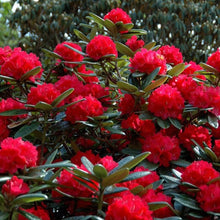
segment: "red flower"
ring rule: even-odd
[[[147,138],[145,142],[144,142],[142,146],[142,150],[143,152],[148,151],[152,153],[146,158],[151,162],[156,163],[158,163],[161,165],[167,167],[169,166],[170,161],[174,160],[178,160],[180,156],[180,149],[178,139],[174,137],[165,136],[160,132],[158,132],[158,133],[152,136]]]
[[[47,210],[44,209],[40,206],[36,206],[38,207],[33,207],[29,209],[21,209],[24,211],[32,214],[38,217],[42,220],[50,220],[50,217],[47,211]],[[19,213],[18,220],[27,220],[27,218],[23,216],[20,214]]]
[[[62,77],[54,84],[54,85],[57,90],[59,90],[61,94],[67,90],[71,88],[74,88],[74,90],[65,100],[65,102],[69,103],[70,102],[72,98],[74,98],[79,95],[80,95],[83,90],[84,90],[84,86],[82,82],[78,80],[78,79],[75,75],[71,76],[70,75],[66,75]]]
[[[23,179],[18,179],[17,176],[13,176],[10,180],[7,180],[5,184],[2,187],[2,194],[9,198],[14,198],[18,196],[19,195],[28,193],[30,189],[29,188],[27,184],[23,182]]]
[[[118,54],[115,43],[113,41],[110,37],[101,35],[98,35],[93,38],[87,46],[86,49],[86,53],[87,53],[89,57],[93,58],[94,60],[98,60],[102,58],[103,56],[111,54],[115,55],[116,59],[118,55]]]
[[[0,172],[3,173],[5,172],[14,173],[19,169],[23,169],[26,167],[31,167],[36,166],[36,162],[38,158],[38,153],[35,146],[33,145],[28,141],[24,141],[20,138],[12,139],[14,138],[7,138],[2,141],[1,145],[0,154]]]
[[[78,137],[76,141],[77,145],[79,145],[83,147],[83,148],[88,149],[92,147],[96,142],[88,138],[83,137],[79,137],[79,139]]]
[[[167,63],[174,65],[176,65],[183,62],[183,57],[181,51],[180,53],[180,49],[173,46],[166,45],[159,48],[158,53],[159,53],[165,57]]]
[[[143,47],[144,45],[144,41],[142,40],[136,40],[138,39],[136,35],[132,36],[130,39],[129,38],[125,44],[133,51],[135,52],[137,50]]]
[[[99,80],[97,76],[90,76],[95,73],[91,70],[86,70],[86,66],[84,65],[83,65],[79,67],[78,70],[79,73],[86,74],[84,75],[80,75],[83,79],[85,82],[86,83],[94,83],[99,82]],[[85,76],[86,75],[88,76]]]
[[[126,193],[120,198],[116,198],[112,204],[108,206],[108,209],[106,213],[106,220],[151,220],[153,219],[151,215],[152,213],[146,203],[143,202],[139,196],[136,196],[130,193]]]
[[[139,118],[139,116],[133,113],[133,114],[126,119],[122,120],[121,127],[125,129],[129,129],[130,128],[136,131],[139,131],[141,126],[142,121]]]
[[[198,87],[197,83],[192,79],[194,78],[182,74],[177,77],[174,77],[170,80],[169,80],[168,84],[174,88],[177,88],[181,93],[181,94],[184,98],[186,100],[190,99],[191,95],[191,91],[192,92]]]
[[[34,82],[36,78],[40,78],[43,71],[42,66],[42,65],[39,60],[39,59],[35,54],[31,53],[29,54],[23,51],[17,51],[12,54],[10,58],[5,61],[1,68],[1,75],[2,75],[15,78],[17,80],[19,80],[24,74],[33,69],[36,67],[40,66],[41,67],[41,71],[37,74],[38,75],[32,76],[28,79]]]
[[[200,191],[199,191],[197,196],[196,199],[199,203],[201,208],[205,211],[208,212],[208,211],[218,213],[220,213],[220,183],[218,182],[207,185],[203,185],[200,187]]]
[[[205,142],[210,148],[211,146],[211,135],[209,134],[209,130],[206,128],[201,126],[197,127],[194,125],[187,125],[189,126],[185,127],[184,131],[181,131],[179,135],[180,144],[182,144],[187,150],[192,151],[192,146],[196,145],[190,140],[193,139],[202,147],[204,147],[203,142]]]
[[[212,55],[208,57],[207,64],[213,67],[219,72],[220,72],[220,51],[218,48],[217,51],[211,54]]]
[[[213,148],[213,150],[217,157],[220,159],[220,138],[219,140],[215,140],[215,144]]]
[[[160,74],[165,74],[167,69],[166,66],[166,61],[163,55],[160,54],[155,51],[148,50],[144,48],[141,49],[141,50],[135,53],[134,57],[130,59],[131,65],[130,63],[131,70],[132,72],[137,71],[144,73],[149,74],[155,70],[156,68],[160,67],[159,75]]]
[[[140,135],[145,138],[148,136],[150,136],[154,134],[155,134],[156,130],[154,123],[153,124],[152,120],[141,120],[141,124],[139,129],[140,131]]]
[[[5,46],[4,48],[0,48],[0,65],[2,65],[10,58],[12,54],[16,52],[20,52],[21,50],[21,48],[20,47],[16,48],[13,49],[13,50],[9,47],[11,46]]]
[[[211,132],[214,138],[219,139],[220,139],[220,120],[218,120],[219,126],[218,128],[213,128],[211,125],[210,128],[212,132]]]
[[[71,122],[73,124],[77,121],[87,121],[89,115],[91,117],[102,115],[103,113],[103,107],[101,103],[94,97],[90,95],[85,97],[85,100],[82,101],[68,107],[66,111],[66,120]],[[76,101],[83,99],[83,97],[82,96],[78,96],[72,100],[73,102]]]
[[[108,156],[108,155],[100,159],[100,161],[98,161],[98,164],[102,164],[106,169],[108,172],[112,170],[119,165],[118,164],[118,163],[114,161],[112,156]]]
[[[123,98],[122,97],[118,106],[118,110],[121,111],[122,115],[129,114],[130,114],[135,111],[135,100],[133,96],[129,94],[125,94]]]
[[[8,122],[7,124],[7,120],[5,120],[2,118],[0,118],[0,128],[1,126],[0,135],[0,143],[6,138],[9,136],[10,131],[7,126]]]
[[[219,177],[219,173],[212,167],[212,164],[202,160],[200,161],[195,161],[187,167],[186,168],[183,172],[181,178],[182,178],[182,182],[187,182],[192,184],[198,187],[205,185],[211,180],[215,178]],[[185,188],[181,188],[184,190],[185,192]]]
[[[197,78],[204,80],[206,80],[206,77],[203,75],[198,75],[200,74],[195,72],[204,69],[199,65],[192,61],[188,62],[190,63],[185,62],[185,65],[189,65],[190,66],[186,68],[181,74],[182,76],[182,74],[190,76],[194,76],[193,75]]]
[[[142,197],[142,198],[146,203],[157,202],[166,202],[172,206],[171,201],[171,197],[168,196],[160,192],[156,192],[152,189],[149,189]],[[172,216],[174,216],[174,214],[170,208],[168,207],[162,207],[164,208],[160,208],[154,211],[153,212],[153,217],[158,218],[164,218]]]
[[[175,118],[181,118],[181,115],[184,108],[184,100],[180,93],[177,89],[172,87],[167,84],[161,86],[154,91],[152,93],[148,99],[149,104],[148,105],[148,110],[154,114],[155,116],[160,117],[163,119],[167,119],[168,117]]]
[[[32,87],[29,94],[28,93],[27,103],[30,104],[34,105],[41,101],[41,102],[45,102],[49,104],[50,104],[61,94],[59,90],[58,91],[54,85],[54,84],[49,83],[45,83],[41,85],[39,85],[36,87]]]
[[[73,68],[79,65],[77,64],[67,63],[70,62],[79,62],[83,60],[83,56],[80,54],[76,52],[65,46],[66,45],[67,45],[73,48],[79,50],[77,51],[82,51],[81,47],[77,44],[70,42],[62,42],[55,47],[54,52],[61,56],[65,62],[65,65],[69,67]]]
[[[113,23],[122,22],[123,24],[132,23],[130,16],[123,10],[120,8],[115,8],[117,9],[113,9],[108,13],[104,16],[104,20],[106,20],[107,19],[112,21]]]

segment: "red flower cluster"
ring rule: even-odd
[[[113,41],[110,37],[101,35],[98,35],[93,38],[87,46],[86,49],[86,53],[87,53],[89,57],[93,58],[94,60],[98,60],[102,58],[103,56],[113,54],[117,59],[118,54],[115,43]]]
[[[164,56],[160,54],[155,51],[148,50],[144,48],[141,49],[141,50],[135,53],[134,57],[130,59],[131,65],[130,63],[131,70],[132,72],[137,71],[144,73],[149,74],[154,70],[159,67],[160,67],[159,75],[160,74],[165,74],[167,69],[166,64],[166,60]]]
[[[170,197],[166,195],[161,192],[156,192],[152,189],[149,189],[142,197],[142,198],[146,203],[155,202],[166,202],[172,206],[171,203],[171,197]],[[160,208],[154,211],[153,212],[152,216],[156,218],[164,218],[169,217],[175,215],[169,207],[162,207],[164,208]]]
[[[204,147],[203,142],[205,142],[210,148],[211,146],[211,135],[209,134],[209,130],[206,128],[201,126],[197,127],[194,125],[189,125],[185,127],[184,131],[181,131],[179,135],[179,140],[181,145],[182,144],[187,150],[192,151],[193,151],[191,147],[196,145],[190,140],[193,139],[202,147]]]
[[[196,200],[199,202],[200,206],[204,211],[209,212],[209,211],[211,212],[220,213],[220,183],[218,182],[207,185],[202,185],[200,188],[200,190],[197,195]]]
[[[83,79],[85,82],[86,83],[95,83],[99,82],[99,80],[97,76],[90,76],[95,73],[91,70],[86,70],[86,66],[84,65],[83,65],[78,68],[78,72],[83,74],[85,75],[80,75]]]
[[[187,182],[192,184],[198,187],[205,185],[211,180],[215,178],[219,177],[219,173],[212,167],[212,164],[202,160],[200,161],[195,161],[188,166],[186,168],[183,172],[181,177],[182,181],[183,182]],[[184,189],[186,188],[181,188]]]
[[[40,206],[36,206],[38,207],[33,207],[29,209],[21,209],[24,211],[32,214],[38,217],[42,220],[50,220],[50,217],[47,211]],[[18,220],[27,220],[27,218],[23,216],[20,214],[19,213]]]
[[[98,116],[103,114],[103,107],[100,101],[99,101],[94,97],[90,95],[85,97],[85,100],[79,102],[75,104],[68,107],[66,111],[66,120],[71,122],[73,124],[77,121],[87,121],[88,117],[88,116],[95,117],[93,116]],[[80,100],[84,98],[83,96],[78,96],[72,100],[74,102]]]
[[[9,180],[7,180],[5,184],[2,187],[2,194],[8,198],[14,198],[18,196],[19,195],[28,193],[30,189],[29,190],[29,186],[25,183],[24,184],[23,179],[20,179],[16,177],[18,176],[14,176]]]
[[[189,76],[193,76],[193,75],[197,77],[198,78],[205,80],[206,79],[205,76],[201,75],[200,76],[197,72],[196,74],[196,71],[202,70],[202,67],[194,62],[192,61],[188,62],[190,63],[185,62],[185,65],[189,65],[181,74],[187,75]]]
[[[14,138],[7,138],[2,141],[1,145],[0,154],[0,173],[3,173],[8,172],[13,174],[14,173],[19,169],[23,169],[26,167],[32,167],[36,166],[36,164],[38,157],[38,153],[35,146],[33,145],[28,141],[24,141],[20,138],[12,139]]]
[[[184,100],[180,93],[177,89],[172,87],[167,84],[161,86],[154,91],[152,93],[148,99],[149,104],[148,105],[148,110],[154,114],[155,116],[160,117],[163,119],[167,119],[168,117],[175,118],[181,118],[182,112],[184,108]]]
[[[217,157],[220,159],[220,139],[216,140],[215,139],[215,144],[213,148],[213,150]]]
[[[81,47],[77,44],[70,42],[62,42],[55,47],[54,52],[61,56],[65,62],[65,65],[69,67],[73,68],[77,66],[78,66],[78,64],[68,63],[69,62],[79,62],[83,60],[83,56],[82,55],[67,47],[64,45],[67,45],[73,48],[79,50],[77,51],[82,51]]]
[[[142,151],[144,152],[148,151],[152,153],[146,158],[151,162],[156,163],[158,163],[163,166],[168,168],[170,161],[174,160],[178,160],[180,156],[180,149],[178,139],[174,137],[165,136],[160,132],[159,132],[154,135],[150,137],[148,137],[142,146]]]
[[[1,126],[0,135],[0,143],[6,138],[9,136],[10,132],[7,126],[8,123],[6,119],[5,121],[3,118],[0,118],[0,128]]]
[[[137,36],[133,35],[135,36],[133,36],[129,39],[127,40],[125,44],[133,51],[135,52],[137,50],[143,47],[145,43],[144,42],[143,40],[136,40],[138,39]]]
[[[176,65],[183,62],[183,58],[182,54],[179,49],[180,48],[177,48],[173,46],[166,45],[159,48],[158,53],[159,53],[165,57],[167,63],[174,65]]]
[[[59,90],[58,91],[54,85],[55,84],[49,83],[45,83],[41,85],[39,85],[36,87],[32,87],[29,94],[28,93],[27,103],[30,104],[34,105],[41,101],[42,102],[44,102],[50,104],[61,94]]]
[[[11,56],[5,61],[1,68],[1,72],[0,74],[6,76],[15,78],[16,80],[20,80],[23,75],[29,71],[39,66],[41,67],[41,71],[37,74],[38,75],[32,76],[28,79],[34,82],[36,78],[40,78],[43,72],[42,65],[39,60],[39,59],[35,54],[31,53],[29,54],[23,51],[15,51],[17,52],[13,52]]]
[[[218,48],[217,51],[212,54],[210,54],[212,55],[208,57],[207,64],[213,67],[219,72],[220,72],[220,51]]]
[[[130,193],[126,193],[128,194],[124,194],[121,198],[116,198],[113,203],[108,206],[108,209],[106,213],[106,220],[151,220],[153,219],[151,215],[152,213],[146,203],[144,203],[142,199],[138,196],[136,196]]]
[[[19,52],[21,51],[21,47],[20,49],[19,47],[12,50],[9,46],[6,46],[3,48],[0,47],[0,65],[3,65],[11,56],[14,52]]]
[[[123,10],[120,8],[115,8],[117,9],[113,9],[108,13],[104,16],[104,20],[106,20],[106,19],[110,20],[114,23],[121,22],[125,24],[130,23],[132,23],[130,16]]]

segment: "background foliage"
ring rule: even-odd
[[[17,9],[15,13],[11,15],[10,23],[11,27],[20,27],[21,31],[20,46],[27,50],[31,50],[39,55],[41,48],[53,49],[57,44],[65,40],[76,40],[76,36],[74,36],[73,29],[78,29],[84,33],[88,33],[88,28],[80,23],[87,23],[88,19],[86,17],[89,12],[93,12],[100,16],[102,16],[115,7],[119,7],[128,12],[137,27],[147,30],[148,34],[143,38],[146,42],[155,41],[161,45],[168,44],[172,44],[181,49],[186,61],[194,60],[195,61],[205,61],[210,52],[216,50],[220,42],[220,29],[218,28],[220,23],[220,12],[218,0],[199,0],[195,1],[185,0],[109,0],[86,0],[82,1],[78,0],[38,0],[37,2],[32,0],[11,0],[11,4],[18,2],[21,7]]]

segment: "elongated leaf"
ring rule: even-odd
[[[40,220],[42,219],[32,214],[21,209],[18,209],[18,212],[25,217],[30,220]]]
[[[26,114],[30,111],[26,109],[13,109],[15,110],[10,110],[3,112],[0,113],[0,116],[13,116]]]
[[[103,179],[102,184],[103,188],[108,187],[106,186],[110,186],[121,181],[129,175],[129,169],[127,168],[123,168],[125,169],[121,169],[117,171]]]
[[[164,77],[162,77],[156,80],[149,85],[147,86],[143,89],[145,92],[148,92],[160,86],[165,83],[168,78],[168,76]]]
[[[34,122],[29,125],[25,125],[22,127],[15,133],[14,138],[23,137],[24,137],[30,134],[38,128],[40,124],[39,122]]]
[[[151,83],[155,78],[159,72],[160,71],[160,67],[157,68],[149,74],[146,78],[147,79],[144,79],[143,85],[143,89]]]
[[[181,159],[175,161],[171,161],[172,164],[182,167],[186,167],[190,165],[191,163],[188,161]]]
[[[143,153],[142,153],[138,155],[128,162],[124,164],[121,168],[121,169],[126,168],[130,169],[129,170],[136,166],[138,164],[148,156],[150,155],[150,152],[145,152]]]
[[[40,74],[41,68],[42,70],[41,66],[38,66],[34,68],[23,75],[21,77],[21,81],[24,81],[28,79],[32,76],[34,76],[38,74],[39,72]]]
[[[76,29],[74,29],[74,33],[78,36],[77,37],[84,41],[89,42],[91,41],[80,31]]]
[[[133,57],[135,53],[128,47],[125,45],[119,42],[114,43],[116,44],[116,47],[119,52],[124,55],[126,55],[130,57]]]
[[[125,24],[121,21],[120,21],[116,23],[115,24],[117,28],[118,33],[119,32],[122,31],[127,31],[133,28],[134,24],[133,23],[129,23]]]
[[[13,206],[17,206],[17,205],[19,206],[26,203],[34,202],[39,201],[46,200],[48,199],[47,195],[39,193],[31,193],[33,194],[29,194],[21,195],[14,199],[11,204]]]
[[[170,127],[170,123],[169,120],[163,120],[159,118],[157,118],[157,122],[160,127],[164,129],[166,129]]]
[[[51,104],[54,108],[55,107],[57,106],[66,98],[74,91],[74,88],[71,88],[65,91],[54,100]]]
[[[104,22],[105,20],[93,13],[89,13],[90,17],[91,15],[92,20],[101,25],[104,26],[105,23]]]
[[[86,168],[90,173],[93,173],[93,170],[94,166],[89,159],[84,156],[81,158],[81,161]]]
[[[154,211],[164,207],[168,207],[168,203],[166,202],[160,201],[162,202],[152,202],[148,203],[149,209],[152,211]]]
[[[35,106],[35,108],[41,110],[46,111],[50,111],[52,108],[53,107],[49,104],[45,102],[39,101]]]
[[[86,56],[87,54],[72,47],[66,44],[64,44],[64,46],[72,50],[77,53],[78,53],[83,56]]]
[[[2,75],[0,75],[0,79],[2,79],[8,81],[16,81],[16,79],[14,78]]]
[[[173,76],[177,76],[183,72],[185,68],[185,64],[183,63],[179,63],[181,64],[178,64],[175,66],[169,71],[168,70],[168,75]]]
[[[219,126],[218,118],[216,116],[212,114],[208,114],[208,123],[213,127],[217,129]]]
[[[48,157],[45,163],[46,164],[51,164],[55,158],[57,154],[58,150],[59,149],[55,149]]]
[[[218,70],[213,67],[205,63],[201,62],[199,65],[204,69],[210,72],[212,72],[216,74],[219,74],[219,72],[217,71]]]
[[[104,27],[110,31],[110,32],[113,36],[117,34],[117,27],[116,26],[111,20],[107,19],[105,20],[104,21]]]
[[[161,179],[162,178],[167,181],[170,182],[177,183],[175,184],[180,184],[180,182],[181,182],[179,178],[174,177],[166,175],[161,175]]]
[[[88,173],[83,170],[76,168],[72,171],[76,174],[76,175],[84,179],[86,178],[87,179],[92,180],[90,179],[97,181],[95,182],[99,182],[99,177],[98,179],[95,175],[91,174]]]
[[[151,50],[156,44],[156,42],[151,42],[147,44],[143,47],[146,48],[147,50]]]
[[[50,164],[46,164],[35,167],[31,167],[30,170],[39,169],[55,168],[64,167],[62,168],[67,167],[74,167],[74,168],[77,166],[71,163],[69,162],[71,161],[63,161],[61,162],[54,163]]]
[[[168,118],[172,125],[180,130],[182,129],[182,126],[180,122],[176,119],[172,118]]]
[[[182,176],[181,172],[177,171],[179,170],[173,169],[172,168],[172,172],[177,178],[181,179],[181,174]]]
[[[126,82],[122,81],[118,81],[117,84],[118,87],[123,90],[126,91],[133,93],[139,90],[138,89],[136,86],[135,86]]]
[[[124,182],[134,180],[148,175],[152,173],[148,171],[142,171],[140,172],[135,172],[130,174],[124,179],[121,181]]]
[[[124,191],[127,191],[129,189],[125,187],[121,187],[109,186],[110,187],[106,187],[104,193],[104,195],[107,195],[117,193]]]
[[[62,60],[63,58],[61,56],[54,52],[48,50],[44,48],[43,47],[42,51],[51,57],[55,57],[54,58]]]
[[[95,164],[93,168],[93,172],[98,178],[102,178],[102,179],[106,177],[107,177],[108,173],[104,166],[100,164],[96,164],[96,166]]]
[[[47,189],[54,188],[56,188],[54,187],[58,185],[56,184],[44,184],[42,185],[36,186],[30,189],[29,193],[33,193]]]
[[[207,156],[211,158],[213,160],[211,161],[218,162],[218,158],[214,152],[208,147],[204,147],[203,149]]]

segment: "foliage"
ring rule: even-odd
[[[218,2],[213,0],[209,1],[171,0],[144,0],[128,0],[109,0],[107,1],[103,0],[93,1],[89,0],[81,1],[77,0],[73,1],[67,0],[51,1],[46,1],[40,0],[37,2],[33,0],[27,1],[19,0],[20,8],[12,15],[10,21],[11,27],[19,27],[21,30],[21,44],[24,49],[40,54],[40,48],[46,48],[53,49],[57,44],[66,40],[78,40],[73,33],[73,29],[78,29],[84,33],[88,33],[89,30],[86,25],[87,22],[86,17],[90,12],[94,12],[101,17],[113,8],[120,7],[129,13],[133,21],[135,21],[135,27],[141,28],[147,30],[147,35],[143,37],[145,42],[155,41],[162,45],[171,44],[181,49],[186,61],[192,60],[198,62],[205,61],[210,53],[217,49],[220,41],[219,20],[220,14]],[[97,31],[95,26],[93,32]],[[16,1],[12,0],[13,4]]]
[[[192,62],[186,64],[178,48],[167,45],[161,47],[153,42],[140,43],[137,38],[148,33],[142,29],[136,29],[132,23],[127,23],[129,17],[123,16],[121,10],[115,9],[107,19],[89,12],[87,29],[89,33],[75,29],[74,34],[80,39],[76,42],[62,42],[51,50],[52,45],[48,45],[47,49],[41,48],[46,57],[44,70],[37,56],[24,52],[19,48],[1,47],[0,91],[2,99],[0,103],[1,144],[0,153],[0,215],[1,219],[62,219],[107,219],[144,219],[148,220],[155,219],[173,220],[210,218],[218,219],[220,214],[220,168],[220,132],[219,128],[220,116],[220,51],[216,50],[207,60],[199,65]]]

